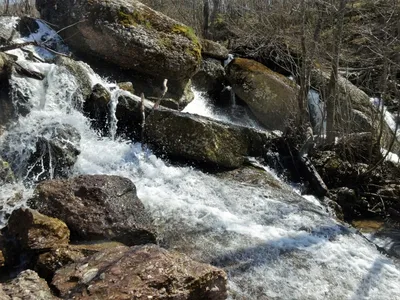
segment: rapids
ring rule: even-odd
[[[353,230],[334,220],[323,206],[313,199],[308,200],[289,190],[280,190],[223,180],[189,167],[172,166],[148,150],[143,150],[141,144],[111,136],[103,138],[93,129],[76,104],[77,81],[63,68],[50,63],[35,63],[28,61],[20,50],[12,50],[27,68],[38,70],[47,76],[43,81],[13,76],[12,81],[13,87],[24,93],[29,101],[30,113],[20,117],[0,138],[0,154],[10,161],[19,179],[18,183],[0,187],[0,199],[2,207],[1,222],[5,225],[7,214],[14,208],[24,204],[31,194],[34,186],[23,181],[28,168],[27,159],[35,146],[37,133],[47,125],[57,123],[69,124],[75,127],[81,135],[80,154],[72,175],[85,174],[113,174],[128,177],[135,183],[140,198],[152,214],[159,233],[160,245],[183,252],[195,259],[224,268],[229,274],[230,299],[375,299],[400,299],[400,268],[394,261],[378,252],[375,246]],[[214,113],[197,94],[197,99],[185,111],[229,121],[229,116]],[[120,92],[115,85],[96,76],[88,67],[93,83],[100,82],[111,91],[114,105]],[[34,47],[29,47],[40,57],[51,54]],[[53,34],[41,24],[42,34]],[[116,118],[111,126],[119,126]]]

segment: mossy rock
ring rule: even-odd
[[[0,184],[11,183],[15,181],[14,173],[13,172],[8,162],[4,160],[0,157]]]
[[[68,0],[60,2],[55,6],[52,0],[38,0],[36,4],[42,18],[63,28],[68,27],[60,33],[71,47],[87,55],[92,55],[117,65],[125,69],[132,69],[153,76],[186,83],[189,78],[198,70],[201,59],[201,45],[193,29],[156,11],[136,0],[129,1],[125,0],[110,0],[106,1],[96,0],[87,1],[83,0]],[[87,22],[81,22],[84,18]],[[73,24],[76,26],[67,27]]]
[[[255,61],[242,58],[235,58],[226,68],[227,79],[231,84],[234,91],[247,104],[258,119],[267,129],[274,130],[284,130],[290,119],[295,118],[298,113],[297,97],[298,89],[295,83],[283,76],[271,70],[265,66]]]
[[[235,168],[241,166],[245,160],[245,157],[251,155],[260,155],[272,137],[268,134],[256,131],[248,128],[226,124],[207,118],[165,109],[161,109],[155,111],[148,116],[145,129],[146,139],[155,149],[172,157],[202,164],[219,167],[230,168]]]

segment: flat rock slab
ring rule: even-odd
[[[36,208],[41,213],[64,220],[71,232],[71,241],[108,240],[119,241],[129,246],[150,243],[154,243],[156,239],[152,224],[152,220],[136,193],[136,187],[129,179],[118,176],[96,175],[84,175],[68,179],[44,181],[37,186],[34,198],[29,201],[30,205]]]
[[[227,277],[224,271],[213,266],[196,262],[184,255],[176,252],[171,252],[154,245],[145,246],[125,247],[125,246],[108,249],[92,256],[79,263],[71,264],[57,271],[53,279],[52,283],[59,292],[61,297],[67,297],[71,299],[144,299],[173,299],[180,300],[189,299],[193,300],[208,299],[212,300],[227,299]]]

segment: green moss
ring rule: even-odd
[[[200,42],[193,29],[190,27],[184,25],[178,24],[177,24],[173,26],[172,31],[174,33],[182,35],[186,37],[193,43],[194,47],[190,49],[186,49],[189,55],[190,54],[195,56],[198,60],[200,63],[201,58],[201,46]]]
[[[127,10],[122,7],[121,8],[117,13],[118,20],[120,24],[127,27],[128,26],[135,26],[140,25],[144,26],[149,29],[153,28],[149,20],[140,11],[136,10],[131,13],[126,11]]]

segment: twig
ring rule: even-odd
[[[145,123],[146,116],[145,113],[145,98],[143,93],[141,93],[141,98],[140,109],[142,118],[141,127],[141,136],[142,148],[144,151],[144,141]]]

